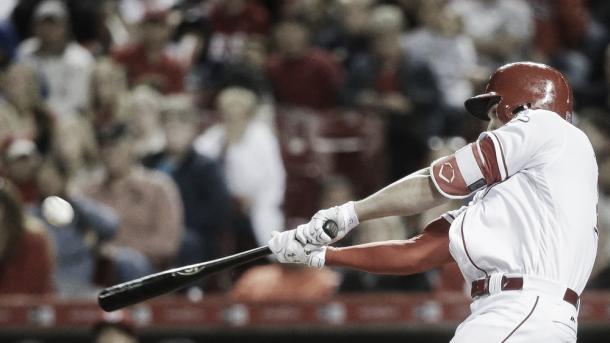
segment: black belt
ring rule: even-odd
[[[490,276],[482,279],[478,279],[472,282],[471,294],[472,298],[490,294],[489,287]],[[524,281],[522,277],[510,277],[502,276],[500,289],[503,291],[508,290],[522,290]],[[569,288],[567,288],[563,296],[563,300],[571,304],[575,307],[577,307],[579,296],[576,292]]]

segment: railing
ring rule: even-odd
[[[207,296],[198,301],[190,301],[184,297],[167,297],[131,307],[126,314],[132,324],[139,329],[153,328],[157,330],[202,329],[216,329],[261,328],[277,326],[286,327],[329,327],[356,328],[382,326],[387,327],[398,327],[406,324],[452,326],[464,319],[469,313],[469,299],[460,293],[426,294],[381,293],[371,294],[338,295],[327,301],[312,303],[293,302],[269,303],[245,303],[235,302],[222,296]],[[7,330],[85,329],[104,319],[113,319],[103,312],[93,300],[63,300],[50,297],[0,297],[0,331]],[[579,317],[580,325],[610,326],[610,292],[588,292],[582,298]]]

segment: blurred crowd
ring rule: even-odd
[[[575,94],[575,124],[586,132],[594,145],[600,168],[599,254],[590,287],[610,288],[610,2],[599,0],[146,0],[2,0],[0,14],[0,294],[55,294],[62,297],[89,297],[102,287],[171,267],[213,259],[265,244],[273,231],[292,227],[307,220],[317,210],[364,196],[475,139],[485,124],[464,113],[463,100],[481,91],[491,72],[506,62],[528,60],[550,64],[567,74]],[[421,275],[383,277],[337,270],[318,270],[281,266],[263,260],[191,287],[188,295],[223,291],[240,300],[291,299],[294,292],[308,291],[311,298],[326,297],[338,291],[396,290],[437,291],[463,288],[455,266]],[[348,243],[411,238],[443,209],[410,218],[391,218],[368,223],[353,233]]]

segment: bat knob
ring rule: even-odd
[[[323,230],[329,237],[333,239],[337,237],[338,231],[339,230],[338,226],[336,222],[332,220],[326,220],[323,224],[322,228]]]

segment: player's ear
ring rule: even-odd
[[[491,131],[496,129],[502,126],[502,124],[499,119],[498,117],[497,110],[498,105],[496,104],[489,108],[488,112],[489,122],[488,127],[488,131]]]

